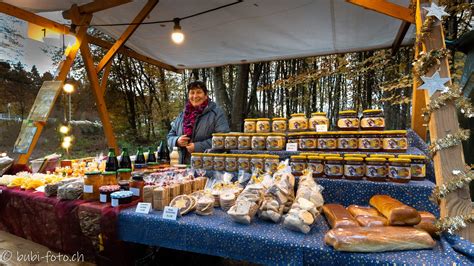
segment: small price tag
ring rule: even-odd
[[[138,188],[132,188],[132,186],[129,190],[133,193],[134,196],[140,197],[140,189]]]
[[[107,195],[105,194],[100,194],[100,202],[105,203],[107,202]]]
[[[179,208],[175,207],[166,206],[164,209],[162,218],[164,219],[171,220],[176,220],[179,212]]]
[[[321,125],[316,125],[316,131],[319,132],[327,132],[328,130],[327,125],[325,124]]]
[[[111,199],[111,205],[112,207],[116,207],[119,206],[119,199]]]
[[[136,209],[136,213],[139,213],[148,214],[151,208],[151,203],[147,203],[141,202],[139,204],[138,202]]]
[[[84,185],[83,190],[84,193],[93,193],[93,186],[91,185]]]
[[[296,143],[287,143],[286,146],[286,151],[298,151],[298,144]]]

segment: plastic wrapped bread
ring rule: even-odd
[[[414,226],[415,228],[423,230],[427,232],[432,236],[434,237],[438,237],[438,235],[436,233],[437,229],[435,225],[436,219],[436,218],[432,213],[424,211],[420,211],[419,213],[421,217],[421,219],[420,223]]]
[[[259,209],[258,214],[259,218],[275,222],[279,222],[284,212],[285,208],[291,204],[294,200],[294,191],[295,179],[291,172],[291,168],[289,164],[288,160],[284,161],[279,164],[277,172],[273,175],[273,184],[267,189],[265,193],[265,197],[263,202]]]
[[[234,206],[231,207],[227,212],[234,221],[245,224],[250,224],[252,221],[264,199],[264,193],[267,183],[269,186],[272,182],[272,177],[267,174],[257,178],[256,172],[249,183],[238,197]]]
[[[84,184],[82,180],[80,181],[76,181],[69,183],[63,185],[58,188],[57,193],[57,198],[61,200],[73,200],[78,199],[82,196]]]
[[[313,179],[311,170],[306,170],[302,176],[301,175],[295,200],[288,214],[284,216],[283,226],[288,229],[301,232],[306,234],[310,232],[311,226],[320,214],[320,209],[324,202],[323,197],[321,193],[322,189]]]
[[[416,209],[406,205],[399,201],[387,195],[375,195],[370,199],[369,203],[385,216],[388,220],[390,225],[414,225],[418,224],[421,220],[420,214],[418,213]]]
[[[327,220],[331,227],[332,228],[337,228],[350,227],[359,226],[358,222],[357,222],[351,214],[342,205],[338,204],[325,204],[322,208],[325,216]]]
[[[388,225],[388,220],[379,212],[374,208],[370,207],[354,205],[351,205],[346,208],[349,212],[355,219],[359,224],[361,226],[367,227],[378,226],[384,226]]]
[[[347,209],[353,217],[356,217],[360,215],[371,216],[382,216],[382,214],[380,213],[374,208],[366,206],[353,205],[349,205],[347,208]]]
[[[435,247],[435,242],[427,232],[411,227],[406,227],[386,226],[384,227],[361,227],[339,228],[332,229],[326,233],[324,240],[326,244],[333,246],[337,251],[358,252],[378,252],[391,251],[408,250],[427,249]]]

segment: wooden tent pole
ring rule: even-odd
[[[434,162],[436,181],[437,185],[441,185],[452,180],[454,176],[452,170],[463,170],[465,165],[463,153],[462,145],[458,145],[453,147],[436,152],[433,158]],[[431,115],[429,125],[431,140],[444,138],[448,134],[452,134],[456,133],[460,130],[456,107],[452,101],[441,108],[435,111]],[[472,210],[470,195],[468,186],[465,186],[452,193],[448,194],[446,198],[442,200],[440,205],[441,217],[451,217],[461,215],[470,215]],[[425,51],[429,51],[442,48],[445,48],[444,36],[442,23],[434,23],[431,27],[431,33],[422,41],[425,47]],[[431,76],[439,67],[440,76],[451,78],[448,59],[446,57],[440,61],[440,64],[433,67],[426,75]],[[459,235],[474,242],[474,225],[468,224],[466,228],[459,231]],[[416,16],[420,18],[417,24],[422,23],[422,17],[425,11],[420,9],[420,0],[417,0],[417,12]],[[436,99],[441,94],[438,90],[431,98]],[[430,98],[426,97],[428,103]]]

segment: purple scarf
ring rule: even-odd
[[[184,134],[191,138],[193,133],[194,125],[195,127],[196,118],[203,113],[204,110],[207,106],[209,101],[210,100],[206,99],[207,100],[200,105],[201,106],[195,107],[191,104],[189,100],[187,102],[185,108],[184,116],[183,121],[183,130]]]

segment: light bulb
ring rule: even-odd
[[[70,136],[66,136],[65,138],[64,136],[63,142],[68,142],[69,144],[72,140],[72,137]]]
[[[62,125],[59,129],[60,133],[65,134],[67,134],[69,131],[69,127],[64,125]]]
[[[172,41],[177,44],[181,44],[184,40],[184,35],[181,29],[180,23],[179,25],[180,20],[179,18],[175,18],[173,19],[174,23],[173,31],[171,37]]]
[[[63,142],[62,144],[62,148],[67,149],[69,149],[71,147],[71,143],[69,142]]]
[[[65,85],[64,83],[63,90],[67,93],[72,93],[74,90],[74,86],[72,84],[68,83],[66,83]]]

